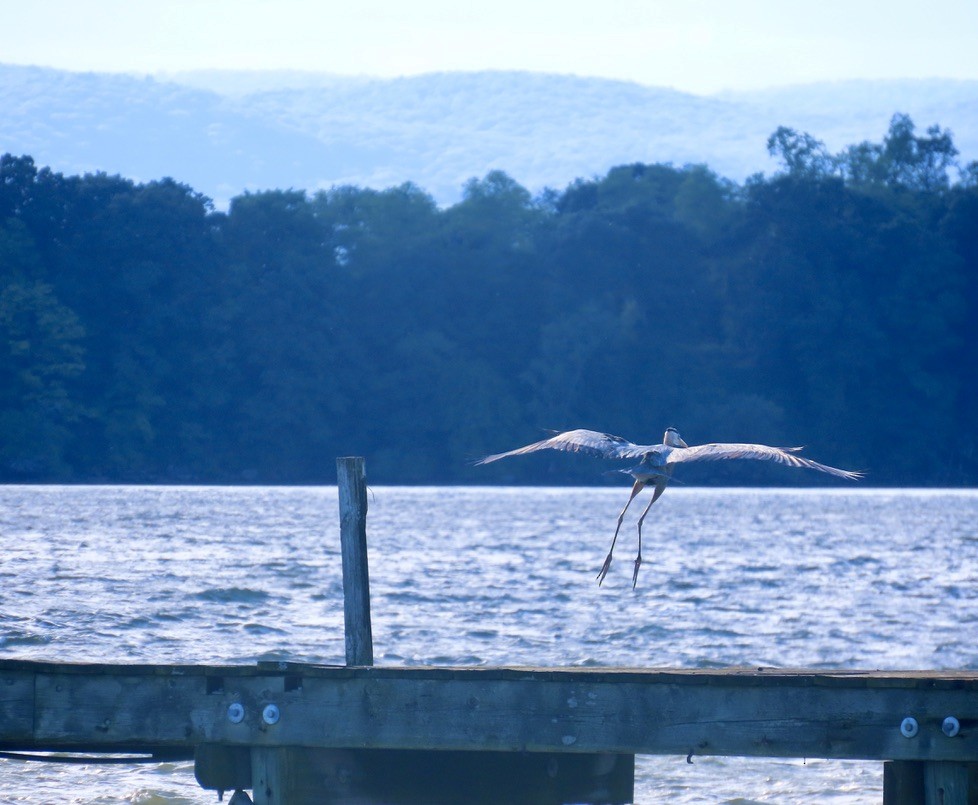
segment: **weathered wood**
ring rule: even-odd
[[[255,805],[334,805],[338,803],[420,805],[491,805],[502,801],[514,805],[559,805],[566,802],[589,803],[627,803],[633,800],[634,760],[632,756],[590,755],[562,755],[547,753],[432,752],[391,750],[317,749],[306,747],[252,748],[253,794]]]
[[[337,470],[344,597],[346,662],[352,666],[365,666],[373,664],[373,658],[366,528],[367,502],[364,459],[360,457],[337,457]]]
[[[202,788],[220,791],[232,791],[252,787],[251,749],[246,746],[228,746],[217,744],[201,744],[195,747],[194,758],[195,779]]]
[[[968,773],[968,764],[961,762],[929,762],[924,764],[924,805],[968,805],[969,800],[968,793],[969,786]]]
[[[884,763],[883,788],[883,805],[920,805],[924,799],[924,763],[916,761],[889,761]]]
[[[0,745],[9,749],[139,750],[148,747],[193,747],[205,742],[236,746],[456,750],[577,753],[719,755],[945,761],[978,761],[978,673],[832,672],[754,670],[711,671],[592,669],[327,667],[276,663],[239,667],[57,665],[0,660],[0,680],[16,673],[21,692],[36,701],[30,726],[22,706],[12,708],[20,716],[0,722]],[[919,722],[919,733],[909,740],[899,732],[902,719],[911,715]],[[956,715],[963,728],[951,739],[940,728],[947,715]],[[280,717],[273,725],[263,721],[263,709],[271,703],[279,709]],[[241,705],[242,719],[236,724],[227,715],[232,704]]]
[[[303,805],[307,802],[311,803],[315,801],[307,798],[300,793],[297,783],[297,777],[301,771],[301,749],[288,747],[253,747],[251,751],[252,785],[252,800],[255,805]]]
[[[33,730],[34,706],[34,681],[35,677],[33,673],[10,668],[0,671],[0,740],[30,740]]]

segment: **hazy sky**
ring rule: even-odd
[[[456,0],[79,0],[4,0],[0,33],[0,62],[49,66],[71,69],[146,73],[205,68],[295,69],[386,76],[445,70],[520,69],[618,78],[698,92],[751,88],[830,79],[933,77],[978,79],[978,0],[821,0],[817,3],[768,0],[489,0],[469,4]]]

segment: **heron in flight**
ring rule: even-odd
[[[737,459],[767,460],[793,467],[804,467],[849,480],[858,480],[864,473],[839,469],[799,456],[800,447],[780,448],[760,444],[714,443],[690,446],[682,439],[675,428],[669,427],[665,431],[662,444],[636,445],[621,437],[584,429],[578,429],[560,433],[550,438],[509,451],[488,456],[477,461],[478,466],[504,458],[549,449],[589,454],[612,459],[637,459],[639,464],[621,471],[633,477],[634,481],[630,496],[618,517],[617,525],[609,552],[596,578],[600,587],[608,573],[617,537],[628,507],[641,490],[651,484],[654,488],[652,497],[638,521],[638,553],[634,563],[633,578],[633,590],[636,586],[641,562],[642,524],[651,507],[662,494],[671,479],[675,465],[686,462]]]

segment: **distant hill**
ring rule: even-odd
[[[149,76],[66,72],[52,69],[0,65],[0,152],[32,155],[37,163],[67,173],[102,171],[144,181],[170,176],[213,198],[219,207],[246,190],[292,187],[311,191],[341,184],[383,188],[411,180],[446,205],[459,199],[465,180],[500,168],[535,193],[547,186],[561,189],[576,178],[601,175],[614,165],[633,162],[707,163],[718,174],[739,181],[756,172],[771,172],[775,166],[765,150],[766,137],[781,124],[811,133],[835,151],[850,143],[882,139],[893,112],[907,112],[921,130],[935,123],[952,130],[963,163],[978,158],[978,81],[853,81],[701,96],[628,82],[572,76],[518,72],[439,73],[391,80],[310,73],[213,71]]]

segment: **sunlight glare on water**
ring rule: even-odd
[[[978,581],[978,491],[670,489],[646,519],[639,588],[631,590],[635,515],[626,519],[609,576],[600,589],[595,582],[628,489],[450,488],[377,487],[369,493],[368,533],[375,661],[380,664],[678,667],[764,666],[866,669],[978,669],[977,615],[972,593]],[[344,656],[342,589],[335,488],[184,487],[7,487],[0,487],[0,533],[3,539],[0,657],[72,662],[250,664],[262,658],[342,664]],[[636,802],[876,803],[881,799],[881,764],[833,761],[644,757],[637,758]],[[210,803],[215,795],[197,788],[190,763],[104,768],[0,761],[5,801],[27,803]]]

